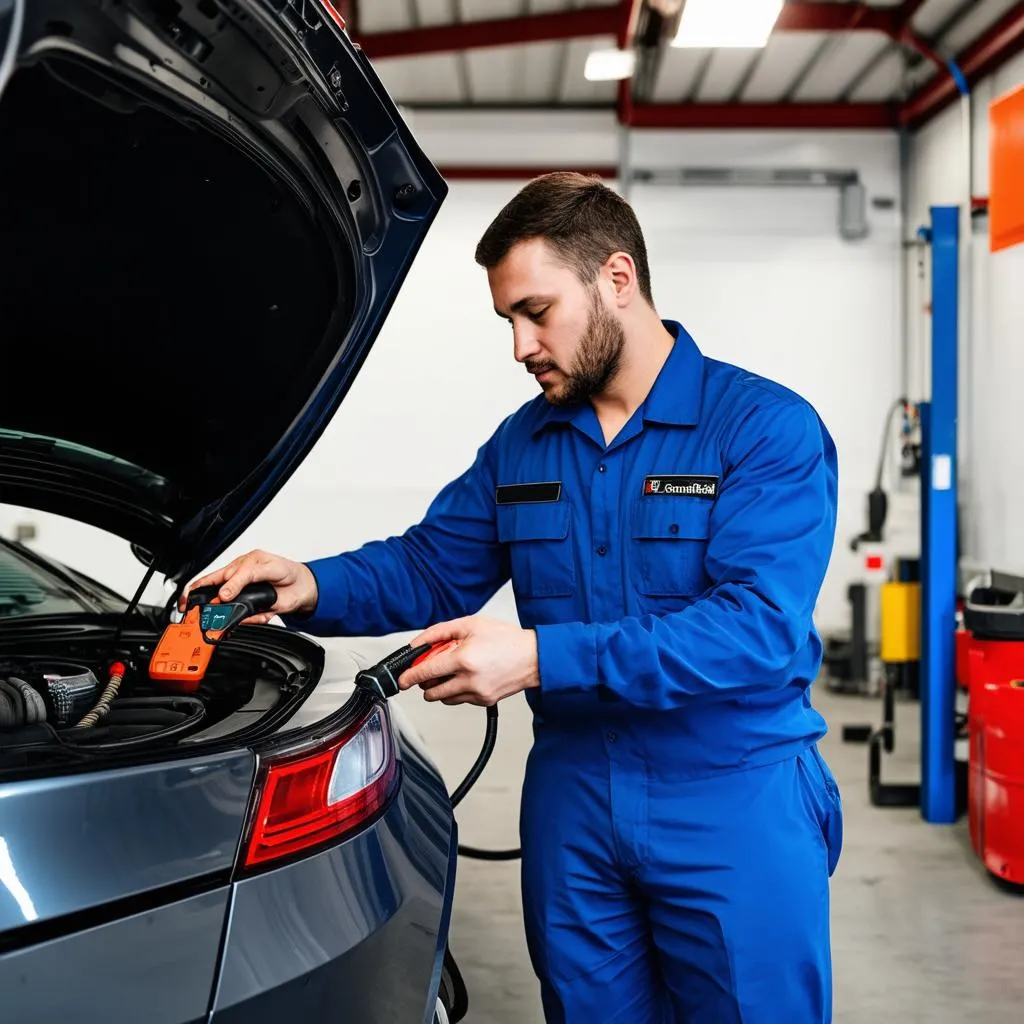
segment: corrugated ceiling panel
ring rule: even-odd
[[[889,53],[880,61],[851,94],[850,98],[852,102],[883,102],[897,98],[901,87],[906,61],[905,55],[898,47],[892,46]]]
[[[698,102],[725,102],[732,95],[746,68],[752,55],[750,50],[742,49],[722,49],[715,52],[700,88],[697,98]]]
[[[793,97],[796,102],[825,102],[833,100],[838,96],[867,62],[889,43],[889,37],[873,32],[847,32],[834,34],[829,40],[829,49],[817,61],[814,67]]]
[[[424,103],[459,103],[465,101],[460,80],[458,55],[442,54],[417,57],[383,59],[374,62],[374,66],[389,93],[396,102],[409,104]]]
[[[699,71],[707,57],[709,51],[705,49],[684,49],[668,48],[665,52],[653,92],[653,103],[678,103],[689,97]]]
[[[772,102],[780,100],[806,62],[817,50],[824,38],[824,33],[800,32],[774,33],[744,92],[742,99],[748,102]]]
[[[615,0],[449,0],[452,6],[461,9],[462,20],[486,20],[525,15],[577,9],[587,7],[603,7],[615,5]],[[363,0],[363,2],[376,2],[376,0]]]
[[[943,46],[948,52],[960,53],[981,37],[985,32],[1014,6],[1014,0],[975,0],[970,11],[948,34],[943,40]]]
[[[937,29],[949,19],[952,13],[967,3],[978,3],[980,0],[928,0],[917,12],[912,22],[913,29],[924,38],[932,38]]]
[[[456,6],[461,10],[461,20],[469,21],[476,20],[486,20],[520,16],[528,12],[529,5],[520,0],[457,0]]]
[[[464,55],[467,62],[471,89],[474,101],[482,103],[503,104],[526,103],[548,105],[558,93],[561,83],[563,45],[559,43],[544,43],[469,51]]]
[[[406,29],[412,27],[409,18],[409,9],[407,0],[371,0],[373,1],[360,3],[358,13],[358,25],[360,33],[370,33]]]
[[[532,14],[552,13],[569,9],[585,5],[577,3],[568,3],[563,0],[524,0],[527,13]]]
[[[603,103],[612,103],[616,100],[618,86],[617,82],[591,82],[584,78],[584,68],[588,54],[595,49],[612,47],[616,44],[613,36],[573,40],[565,46],[565,63],[559,101],[566,104]]]
[[[419,26],[430,26],[450,24],[456,19],[456,13],[457,5],[451,0],[415,0],[415,6]],[[363,0],[359,8],[360,14],[366,6],[375,6],[377,0],[370,0],[369,5]],[[409,0],[404,0],[408,9],[410,5]]]

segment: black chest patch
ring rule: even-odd
[[[496,489],[496,505],[528,504],[558,502],[561,496],[562,485],[560,481],[499,485]]]

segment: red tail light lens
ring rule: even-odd
[[[384,807],[392,792],[397,775],[397,766],[389,724],[382,707],[376,705],[366,716],[340,736],[308,749],[265,759],[261,767],[263,773],[257,805],[245,851],[244,867],[251,868],[307,851],[357,830]]]

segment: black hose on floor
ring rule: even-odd
[[[498,722],[498,710],[496,705],[486,707],[486,728],[484,740],[480,753],[467,775],[453,793],[451,799],[453,809],[462,801],[478,779],[491,756],[496,742]],[[521,855],[521,848],[491,851],[460,844],[458,848],[459,856],[488,861],[505,861],[519,859]]]

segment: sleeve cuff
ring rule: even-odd
[[[344,620],[349,590],[344,584],[344,574],[337,558],[329,557],[305,563],[312,573],[317,584],[318,597],[316,606],[311,613],[282,615],[281,620],[288,629],[304,632],[313,635],[330,635],[337,631],[338,624]]]
[[[600,682],[598,666],[598,634],[596,625],[580,623],[559,624],[535,626],[541,694],[596,692]]]

